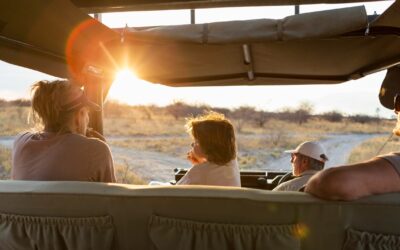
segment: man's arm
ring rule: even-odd
[[[312,177],[307,184],[305,191],[318,197],[331,200],[354,200],[366,196],[377,194],[395,192],[400,192],[400,179],[399,175],[393,167],[388,161],[381,158],[375,158],[366,162],[350,165],[332,168],[321,171]]]

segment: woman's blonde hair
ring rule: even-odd
[[[32,85],[31,91],[32,95],[31,112],[31,118],[36,125],[42,125],[46,131],[53,132],[61,133],[69,131],[68,125],[74,115],[75,111],[62,111],[62,104],[65,99],[68,95],[71,90],[72,86],[68,81],[62,80],[57,80],[55,81],[40,81]]]
[[[203,152],[207,157],[208,161],[221,165],[225,165],[230,161],[236,158],[236,142],[234,128],[230,121],[222,114],[215,112],[209,112],[207,114],[193,118],[187,119],[186,127],[188,131],[198,142]]]

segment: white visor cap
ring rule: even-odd
[[[294,150],[288,150],[284,152],[289,153],[298,153],[309,157],[319,161],[324,162],[328,161],[328,157],[326,156],[324,148],[317,142],[311,141],[307,141],[302,143]]]

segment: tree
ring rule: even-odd
[[[167,112],[170,114],[177,120],[182,117],[192,116],[196,116],[203,113],[204,111],[204,107],[200,106],[200,107],[188,105],[183,102],[179,101],[177,101],[167,106],[166,107]]]
[[[294,113],[296,121],[299,125],[300,125],[308,121],[309,117],[310,118],[313,111],[313,106],[311,103],[307,102],[301,102],[297,110],[296,109]]]
[[[324,113],[321,116],[322,119],[332,122],[341,122],[343,120],[343,116],[340,112],[336,111],[332,111]]]
[[[350,120],[354,122],[360,123],[362,124],[371,122],[375,120],[376,119],[367,115],[358,114],[356,115],[350,116],[349,119]]]
[[[263,111],[259,111],[255,112],[252,118],[258,127],[263,128],[266,122],[270,119],[272,115],[270,113]]]
[[[236,121],[236,129],[240,132],[242,131],[244,124],[252,120],[253,120],[254,114],[258,111],[255,111],[254,107],[246,106],[241,106],[233,111],[231,114],[232,118]]]

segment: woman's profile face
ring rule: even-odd
[[[195,141],[191,143],[191,149],[188,153],[187,157],[192,163],[193,164],[199,164],[207,161],[206,155],[203,152],[200,145],[197,140],[193,140]]]
[[[397,121],[396,126],[393,130],[393,132],[396,136],[400,136],[400,112],[398,113],[397,114]]]

